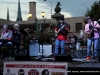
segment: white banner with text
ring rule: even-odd
[[[41,62],[27,61],[14,61],[10,62],[12,61],[6,61],[8,62],[4,62],[4,68],[3,75],[67,75],[68,65],[68,63],[58,62]]]

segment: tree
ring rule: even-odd
[[[92,20],[94,20],[98,21],[100,17],[100,1],[95,1],[93,4],[93,6],[92,4],[90,10],[88,7],[86,13],[85,12],[85,16],[90,16]],[[87,23],[85,18],[84,21],[86,23]]]

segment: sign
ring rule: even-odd
[[[3,75],[67,75],[67,73],[68,63],[66,63],[60,62],[62,63],[58,62],[31,62],[25,61],[27,62],[23,61],[25,62],[18,61],[20,62],[14,61],[11,62],[9,61],[5,62],[4,63],[4,68]]]

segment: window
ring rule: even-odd
[[[80,29],[81,31],[82,29],[82,23],[76,23],[75,25],[75,29],[76,33],[78,33]]]

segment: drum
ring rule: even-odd
[[[80,43],[76,43],[76,50],[79,50],[80,48]]]

